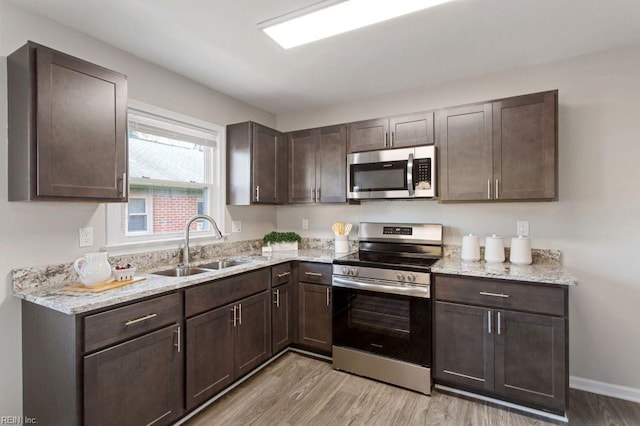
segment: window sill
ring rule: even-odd
[[[131,242],[108,244],[102,247],[101,250],[109,252],[110,255],[115,256],[130,254],[143,253],[153,251],[173,249],[182,248],[184,244],[184,237],[175,237],[160,240],[144,241]],[[226,242],[229,234],[223,234],[223,240],[211,235],[203,236],[190,236],[190,246],[208,244],[214,244]]]

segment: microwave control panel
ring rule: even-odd
[[[421,182],[426,182],[431,183],[431,159],[429,158],[414,159],[414,182],[417,184]]]

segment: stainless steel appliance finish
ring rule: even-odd
[[[359,252],[334,260],[332,284],[333,288],[333,368],[387,382],[426,394],[430,394],[431,335],[430,266],[442,256],[442,225],[435,224],[359,223]]]
[[[435,146],[422,146],[421,147],[383,150],[349,154],[347,160],[347,198],[356,200],[401,198],[430,198],[436,196],[436,174]]]

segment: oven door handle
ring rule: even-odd
[[[337,287],[377,292],[423,298],[430,298],[430,286],[423,286],[409,285],[403,286],[387,285],[376,283],[369,283],[362,281],[355,281],[333,276],[332,286]]]
[[[413,181],[413,169],[414,155],[413,153],[409,153],[407,165],[407,185],[408,193],[409,197],[414,197],[415,193],[415,189]]]

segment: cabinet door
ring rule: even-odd
[[[272,351],[274,354],[286,348],[291,344],[293,339],[292,332],[292,320],[293,298],[292,296],[293,284],[289,283],[278,287],[272,290]]]
[[[503,310],[496,312],[495,356],[495,391],[511,398],[555,409],[564,412],[566,393],[565,335],[566,325],[564,318],[530,314]]]
[[[557,127],[556,122],[557,112],[557,91],[517,97],[493,103],[494,183],[494,198],[507,200],[540,199],[555,199],[557,195]]]
[[[268,291],[242,300],[236,304],[237,308],[237,321],[235,331],[235,377],[236,379],[249,372],[271,356],[271,344],[270,309],[270,299]]]
[[[319,201],[323,203],[346,203],[346,147],[347,143],[346,138],[346,126],[332,126],[318,129],[318,134],[316,148],[316,184],[319,192]]]
[[[85,357],[84,362],[84,424],[91,425],[161,425],[168,424],[182,414],[181,392],[182,386],[182,359],[178,342],[180,326],[173,325]]]
[[[228,305],[186,320],[186,403],[187,409],[191,409],[199,405],[213,396],[234,381],[234,350],[233,305]]]
[[[389,125],[391,134],[390,139],[390,143],[391,147],[396,148],[423,145],[433,145],[434,141],[434,131],[433,112],[420,113],[393,117],[389,118]]]
[[[383,149],[389,146],[389,122],[388,118],[381,118],[362,121],[349,124],[349,132],[348,136],[350,153],[357,152]]]
[[[332,348],[332,331],[331,286],[313,284],[301,282],[299,284],[299,334],[298,343],[325,352],[330,352]]]
[[[470,201],[491,199],[492,195],[491,189],[493,184],[492,165],[492,104],[487,104],[448,109],[439,112],[438,139],[440,154],[440,201]]]
[[[256,123],[253,124],[252,146],[252,175],[253,179],[252,192],[252,202],[266,204],[276,204],[280,202],[280,192],[278,175],[280,170],[286,163],[286,161],[282,162],[281,141],[283,136],[278,132]]]
[[[316,163],[315,134],[315,130],[303,130],[305,131],[294,132],[289,135],[289,164],[288,168],[289,172],[289,179],[288,202],[298,204],[315,202],[316,174]]]
[[[37,174],[36,197],[58,197],[91,198],[126,202],[127,140],[126,108],[127,98],[126,77],[103,68],[38,45],[36,51],[37,87]]]
[[[491,325],[493,311],[478,307],[435,301],[435,378],[454,385],[461,385],[467,388],[483,390],[493,390],[494,386],[494,331]]]

